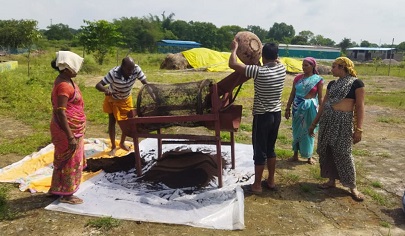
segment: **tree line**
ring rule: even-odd
[[[297,33],[293,26],[283,22],[279,23],[275,22],[268,30],[256,25],[250,25],[245,28],[235,25],[216,27],[213,23],[193,21],[174,20],[174,12],[167,16],[164,11],[160,16],[151,15],[142,17],[123,17],[119,19],[115,19],[111,22],[105,20],[91,21],[83,20],[84,24],[78,29],[73,29],[65,24],[53,24],[44,29],[38,30],[36,20],[0,20],[0,50],[14,49],[21,47],[30,47],[42,40],[63,40],[68,42],[69,46],[83,46],[87,53],[92,53],[100,65],[102,64],[106,55],[117,47],[128,48],[135,52],[157,52],[156,42],[165,39],[192,41],[200,42],[204,47],[219,51],[229,51],[229,45],[235,34],[241,31],[249,31],[256,34],[262,42],[272,42],[300,45],[315,45],[337,47],[344,53],[347,48],[356,46],[367,47],[378,47],[378,45],[364,40],[358,44],[348,38],[343,38],[341,42],[337,43],[332,40],[321,35],[316,35],[308,29]],[[381,45],[381,47],[395,47],[401,51],[405,51],[405,41],[397,45]]]

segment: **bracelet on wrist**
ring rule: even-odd
[[[356,128],[355,131],[358,132],[363,132],[363,129],[359,128]]]

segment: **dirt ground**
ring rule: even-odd
[[[179,225],[172,225],[146,222],[122,221],[119,226],[108,231],[102,231],[86,226],[87,221],[95,218],[88,216],[77,215],[45,210],[44,208],[54,200],[44,194],[31,194],[27,192],[20,192],[16,186],[12,187],[10,203],[12,209],[21,213],[19,217],[13,220],[0,222],[0,235],[193,235],[333,235],[405,235],[405,215],[401,208],[401,198],[405,188],[404,171],[405,167],[404,152],[405,111],[398,110],[366,103],[363,141],[355,146],[355,158],[357,166],[359,190],[366,193],[366,201],[358,203],[353,200],[346,189],[341,186],[330,190],[321,190],[316,187],[321,180],[316,180],[311,173],[319,171],[319,164],[311,166],[304,162],[292,163],[279,159],[277,163],[276,180],[280,188],[278,192],[264,192],[261,196],[245,195],[245,229],[240,231],[212,230]],[[392,91],[405,91],[405,79],[389,77],[376,77],[365,80],[367,93],[388,93]],[[2,132],[0,136],[0,140],[29,134],[31,130],[15,120],[5,117],[1,117]],[[104,127],[90,125],[86,137],[107,137]],[[12,154],[0,155],[0,169],[23,158]],[[288,144],[277,142],[278,148],[291,148]],[[280,130],[290,129],[283,121]],[[293,77],[289,76],[286,85],[291,83]],[[381,187],[373,187],[373,183],[380,183]]]

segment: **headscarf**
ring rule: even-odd
[[[75,72],[76,73],[78,73],[82,65],[82,63],[84,59],[78,55],[72,52],[68,51],[60,51],[56,53],[56,65],[59,69],[61,71],[67,68]]]
[[[335,59],[334,63],[339,64],[337,65],[341,65],[346,68],[347,68],[348,73],[352,76],[355,77],[357,77],[357,74],[354,68],[354,64],[349,58],[345,57],[339,57]]]
[[[305,61],[309,63],[313,68],[313,74],[318,74],[319,76],[319,73],[317,69],[317,64],[315,58],[311,57],[307,57],[302,61]]]

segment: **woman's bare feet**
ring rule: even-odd
[[[316,163],[316,162],[312,157],[308,159],[307,162],[307,163],[311,165],[315,165]]]

